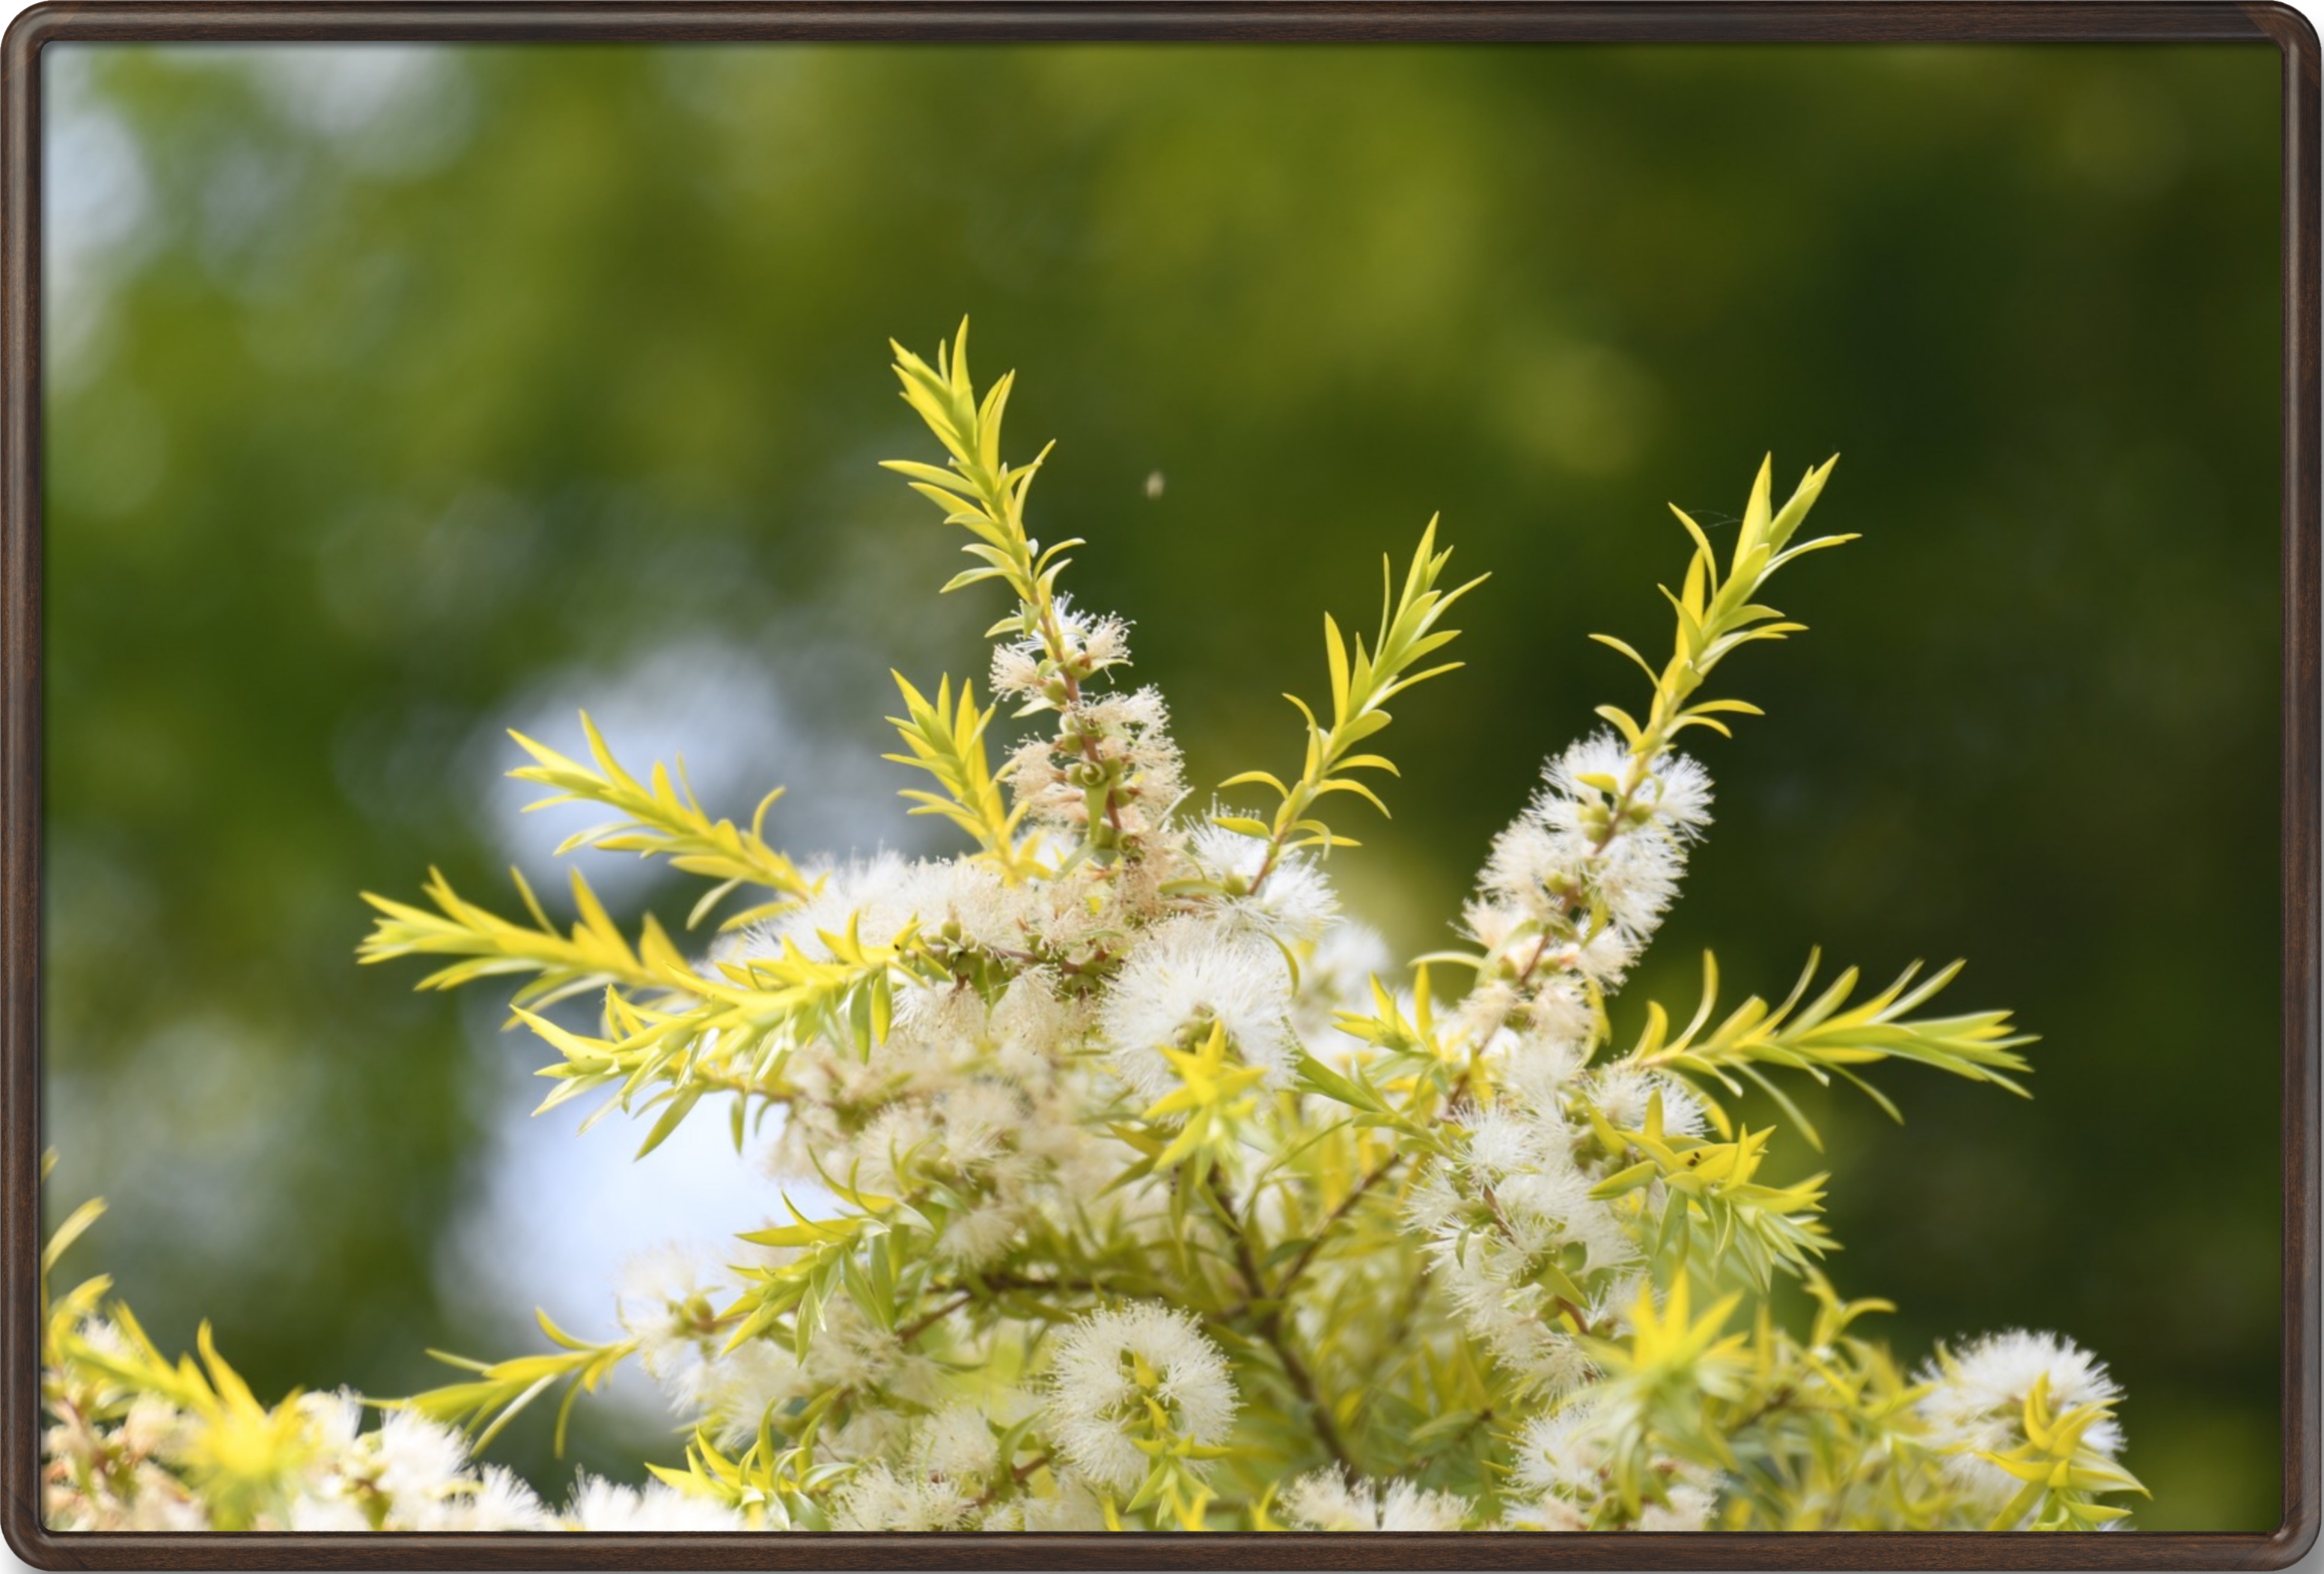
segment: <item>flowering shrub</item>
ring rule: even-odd
[[[1777,570],[1847,536],[1802,537],[1830,463],[1775,506],[1765,465],[1725,554],[1695,521],[1666,661],[1598,634],[1644,672],[1647,701],[1549,760],[1540,791],[1492,844],[1454,949],[1394,971],[1378,937],[1342,913],[1325,868],[1354,798],[1379,808],[1391,702],[1451,668],[1446,615],[1477,581],[1450,588],[1432,522],[1366,641],[1325,618],[1326,696],[1297,706],[1305,746],[1294,773],[1245,772],[1196,814],[1158,690],[1123,686],[1129,630],[1057,590],[1074,540],[1040,546],[1024,515],[1038,467],[1001,457],[1009,377],[978,394],[962,335],[931,364],[898,348],[902,391],[950,458],[890,465],[970,537],[954,590],[995,583],[1008,595],[988,686],[898,680],[912,813],[949,819],[973,848],[950,860],[796,863],[764,839],[770,794],[746,827],[711,816],[667,768],[632,776],[592,726],[586,761],[525,740],[521,778],[613,816],[569,843],[659,857],[709,882],[692,921],[749,892],[696,958],[650,917],[627,934],[573,871],[577,923],[560,930],[519,878],[526,917],[501,918],[431,878],[427,908],[382,898],[363,959],[447,958],[422,987],[518,978],[514,1016],[553,1052],[545,1109],[584,1095],[651,1118],[649,1149],[708,1101],[824,1205],[742,1237],[715,1272],[675,1255],[641,1264],[620,1298],[622,1339],[592,1344],[540,1318],[551,1350],[467,1368],[461,1382],[393,1402],[368,1431],[353,1395],[303,1395],[263,1406],[202,1335],[199,1361],[166,1359],[98,1278],[47,1310],[48,1517],[57,1528],[1101,1530],[2093,1529],[2121,1521],[2117,1390],[2093,1358],[2056,1336],[2003,1333],[1904,1367],[1858,1326],[1885,1302],[1843,1300],[1821,1274],[1823,1177],[1766,1179],[1780,1132],[1744,1126],[1728,1102],[1755,1086],[1814,1145],[1781,1079],[1861,1082],[1864,1067],[1903,1059],[2018,1092],[2026,1039],[2002,1012],[1928,1013],[1954,968],[1864,992],[1854,970],[1720,1011],[1715,963],[1683,1026],[1655,1002],[1635,1039],[1617,1040],[1607,1006],[1655,931],[1711,813],[1710,778],[1677,744],[1755,708],[1709,686],[1728,656],[1799,630],[1762,600]],[[561,1510],[470,1452],[552,1389],[567,1407],[632,1358],[667,1390],[690,1442],[643,1492],[586,1479]],[[1001,704],[1038,722],[996,769],[987,738]],[[1778,1278],[1803,1284],[1813,1313],[1796,1328],[1772,1311]],[[551,1008],[583,995],[600,1002],[593,1032]],[[49,1263],[96,1217],[92,1206],[60,1230]]]

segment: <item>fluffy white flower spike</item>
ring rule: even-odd
[[[1214,1025],[1224,1027],[1231,1046],[1247,1064],[1266,1068],[1278,1082],[1286,1078],[1294,1046],[1291,1024],[1294,1003],[1289,969],[1278,946],[1211,921],[1189,916],[1156,926],[1121,968],[1106,994],[1101,1021],[1116,1067],[1130,1083],[1149,1099],[1160,1097],[1176,1084],[1163,1050],[1194,1048]]]
[[[1403,1480],[1379,1488],[1351,1484],[1335,1471],[1323,1471],[1301,1478],[1285,1496],[1285,1508],[1305,1529],[1332,1532],[1449,1532],[1462,1529],[1473,1505],[1467,1500],[1445,1492],[1424,1491]]]
[[[1235,1388],[1223,1356],[1187,1312],[1147,1301],[1091,1314],[1059,1335],[1051,1358],[1047,1413],[1048,1428],[1066,1459],[1090,1481],[1117,1493],[1135,1492],[1157,1458],[1152,1445],[1167,1450],[1181,1442],[1211,1449],[1225,1443],[1237,1410]]]

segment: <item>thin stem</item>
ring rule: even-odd
[[[1405,1155],[1397,1153],[1367,1174],[1323,1221],[1305,1248],[1294,1259],[1275,1290],[1275,1299],[1286,1299],[1291,1289],[1314,1258],[1333,1229],[1351,1213],[1365,1196],[1402,1163]]]
[[[909,1343],[945,1317],[965,1306],[975,1299],[974,1292],[964,1291],[954,1299],[899,1329],[896,1336],[899,1342]]]
[[[1351,1477],[1362,1476],[1309,1368],[1297,1354],[1284,1326],[1284,1305],[1276,1300],[1254,1321],[1254,1329],[1275,1355],[1296,1396],[1308,1407],[1317,1438],[1332,1459]],[[1250,1302],[1267,1301],[1263,1275],[1248,1235],[1222,1183],[1213,1174],[1205,1183],[1216,1209],[1229,1225],[1239,1275],[1243,1279]]]
[[[1020,1487],[1038,1471],[1051,1463],[1054,1456],[1050,1453],[1045,1452],[1011,1470],[1005,1490],[1012,1490]],[[997,1484],[980,1496],[972,1506],[978,1508],[989,1507],[1003,1494],[1004,1487]]]

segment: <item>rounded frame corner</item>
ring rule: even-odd
[[[2324,42],[2308,17],[2287,0],[2244,0],[2240,7],[2257,30],[2277,47],[2285,58],[2286,66],[2310,83],[2318,80],[2319,59],[2324,59]],[[44,6],[55,1],[44,0]]]
[[[0,1497],[0,1539],[13,1556],[28,1568],[47,1571],[76,1570],[87,1567],[82,1560],[65,1551],[62,1542],[41,1522],[35,1505],[12,1493]]]

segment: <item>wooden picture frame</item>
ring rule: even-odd
[[[1182,1568],[2283,1568],[2316,1540],[2319,1515],[2319,45],[2308,24],[2282,5],[2169,0],[1707,0],[1663,4],[1426,3],[1423,0],[1082,0],[940,3],[535,4],[66,3],[51,1],[21,15],[0,48],[0,1070],[6,1127],[0,1189],[0,1521],[18,1555],[44,1569]],[[698,42],[748,41],[1424,42],[2125,42],[2270,41],[2281,51],[2283,102],[2282,542],[2282,1523],[2271,1533],[1519,1535],[1153,1535],[1126,1540],[1075,1534],[790,1535],[693,1537],[51,1533],[42,1523],[40,1346],[42,823],[42,54],[55,43],[175,41]]]

